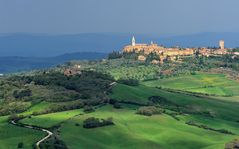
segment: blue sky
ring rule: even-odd
[[[87,33],[98,33],[107,32],[128,33],[161,34],[171,34],[175,35],[180,34],[188,34],[202,32],[239,32],[239,14],[238,12],[239,0],[0,0],[0,33],[13,33],[17,32],[32,33],[66,34]]]

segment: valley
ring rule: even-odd
[[[39,145],[40,149],[53,149],[57,147],[61,149],[97,148],[101,149],[134,148],[140,149],[149,148],[156,149],[160,148],[171,149],[189,149],[193,148],[210,149],[227,148],[228,144],[239,137],[239,120],[238,116],[239,108],[238,81],[233,79],[227,74],[220,74],[215,72],[211,72],[208,63],[212,66],[220,60],[212,58],[205,60],[202,68],[198,69],[197,62],[194,58],[185,59],[184,62],[169,62],[159,65],[143,63],[132,58],[133,57],[101,60],[95,61],[73,61],[55,68],[44,70],[32,71],[28,73],[5,76],[0,80],[0,90],[1,108],[0,113],[1,137],[6,139],[1,139],[1,144],[0,149],[11,148],[24,148],[28,149],[33,148]],[[42,142],[41,141],[48,133],[33,129],[30,127],[48,130],[54,134]],[[25,128],[10,124],[11,120],[15,120],[17,124],[28,126],[31,128]],[[63,74],[66,69],[76,73],[73,74]],[[170,68],[170,74],[163,73]],[[80,65],[80,69],[75,67]],[[194,63],[188,63],[189,60]]]

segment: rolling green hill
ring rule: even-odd
[[[206,113],[211,114],[216,117],[218,117],[222,119],[226,119],[232,121],[238,121],[237,114],[239,111],[239,103],[236,103],[231,101],[208,97],[207,96],[203,97],[196,97],[196,96],[179,93],[176,93],[163,90],[149,87],[141,85],[139,86],[134,87],[121,84],[117,84],[113,89],[111,97],[116,100],[144,104],[146,104],[149,102],[148,98],[152,96],[158,96],[164,98],[168,103],[177,107],[182,107],[179,109],[185,112],[199,114]],[[174,108],[176,107],[171,107]]]
[[[214,95],[225,96],[235,96],[239,95],[239,83],[233,80],[228,79],[225,75],[221,74],[214,74],[198,73],[200,74],[192,75],[186,75],[177,77],[173,77],[156,80],[143,82],[144,85],[152,87],[158,87],[174,89],[179,90],[201,93]]]
[[[114,109],[109,106],[99,108],[96,112],[75,117],[62,125],[60,134],[67,145],[72,149],[88,148],[109,149],[119,149],[123,148],[136,149],[143,149],[147,148],[156,149],[160,148],[171,149],[177,148],[178,149],[207,148],[214,149],[224,148],[225,143],[231,140],[236,137],[231,135],[226,135],[211,131],[209,131],[195,127],[186,125],[184,121],[178,121],[169,116],[164,114],[156,116],[149,117],[136,115],[134,110],[124,109]],[[100,128],[88,129],[82,128],[82,121],[88,117],[92,117],[103,118],[112,117],[115,124],[114,126],[108,126]],[[75,126],[76,123],[81,126]]]
[[[64,121],[65,121],[70,118],[80,114],[81,112],[81,111],[77,109],[77,110],[66,111],[62,112],[58,112],[54,113],[46,114],[35,116],[29,117],[22,120],[19,122],[30,125],[38,126],[46,128],[49,128],[57,125]]]
[[[23,143],[24,147],[24,149],[32,149],[34,143],[42,138],[45,134],[42,132],[25,128],[23,128],[17,127],[12,125],[7,122],[7,117],[0,117],[0,149],[16,149],[19,143]]]
[[[83,113],[79,110],[60,112],[35,116],[21,120],[21,123],[30,124],[48,128],[54,126],[59,126],[60,137],[70,149],[93,148],[111,149],[120,148],[133,148],[142,149],[150,147],[151,148],[161,148],[172,149],[176,146],[180,149],[190,149],[194,148],[209,149],[215,149],[224,148],[225,144],[238,137],[239,133],[239,125],[237,115],[239,107],[239,103],[236,103],[226,100],[208,97],[197,97],[190,95],[170,92],[142,85],[138,86],[131,86],[120,84],[118,84],[113,87],[111,98],[121,102],[130,102],[130,104],[121,104],[122,108],[120,109],[116,109],[109,105],[97,108],[95,112],[89,113]],[[166,113],[149,117],[136,114],[136,110],[139,105],[133,106],[134,104],[148,104],[150,96],[159,96],[167,100],[168,104],[171,104],[172,106],[161,104],[162,107],[166,109]],[[83,121],[90,117],[104,118],[112,117],[113,119],[114,125],[90,129],[83,128]],[[197,127],[186,124],[189,120],[199,124],[218,130],[226,130],[237,135],[224,134],[220,132]],[[170,114],[171,109],[178,113],[178,108],[183,114],[176,115],[177,119]],[[177,106],[175,110],[174,105]],[[42,102],[38,105],[41,106]]]
[[[63,75],[64,69],[69,66],[67,65],[46,71],[33,72],[28,74],[16,75],[1,78],[0,83],[0,142],[1,144],[0,149],[11,148],[16,148],[21,141],[26,149],[32,148],[35,143],[44,137],[46,133],[31,129],[32,126],[37,126],[38,129],[44,128],[51,131],[53,135],[45,141],[41,143],[41,149],[52,149],[57,147],[63,149],[79,149],[89,148],[110,149],[133,148],[138,149],[153,148],[172,149],[176,148],[181,149],[223,149],[227,143],[239,137],[239,120],[238,116],[239,110],[239,83],[222,74],[212,74],[199,72],[195,73],[191,73],[187,70],[183,71],[188,73],[175,75],[162,75],[159,71],[167,69],[157,65],[144,64],[131,60],[118,60],[83,62],[81,74],[72,76],[67,76]],[[90,118],[90,125],[95,126],[94,118],[100,120],[97,124],[96,128],[85,128],[85,122]],[[31,127],[24,128],[9,123],[8,118],[13,118],[19,124],[30,126]],[[103,125],[109,119],[114,125]],[[74,65],[78,62],[71,62],[69,68]],[[153,110],[157,110],[152,114],[146,115]],[[154,80],[160,77],[163,79]]]

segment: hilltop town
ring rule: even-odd
[[[146,56],[151,53],[154,53],[159,56],[159,60],[155,61],[157,60],[152,61],[152,63],[163,63],[163,62],[166,58],[171,60],[175,60],[179,57],[186,56],[188,56],[196,54],[209,57],[210,56],[217,56],[221,55],[230,54],[231,53],[231,49],[227,48],[225,48],[225,44],[224,40],[220,40],[219,43],[219,47],[217,48],[181,48],[179,47],[167,48],[163,46],[160,46],[152,42],[152,40],[150,44],[140,43],[136,43],[135,37],[133,36],[131,43],[131,45],[128,45],[123,48],[123,52],[129,53],[132,52],[139,53],[138,60],[143,61],[147,60],[146,59]],[[238,52],[234,52],[233,55],[239,55],[239,53]]]

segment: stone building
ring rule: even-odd
[[[183,48],[185,49],[177,48],[166,48],[162,46],[158,46],[158,45],[152,42],[149,44],[139,43],[141,44],[136,43],[135,37],[133,37],[131,43],[132,41],[131,45],[128,45],[123,48],[123,52],[131,52],[142,53],[145,55],[147,55],[151,53],[155,53],[158,55],[159,55],[161,61],[167,57],[170,57],[170,59],[174,59],[174,57],[181,56],[188,56],[193,55],[196,53],[197,49],[195,48]],[[199,54],[204,56],[217,55],[221,55],[228,54],[228,49],[225,48],[225,44],[224,40],[220,40],[219,43],[219,48],[217,49],[199,48]],[[142,54],[140,58],[139,56],[138,59],[142,61],[143,59]]]
[[[81,74],[81,68],[80,70],[81,66],[79,65],[74,65],[73,67],[65,69],[64,71],[64,75],[67,76],[72,76],[76,75]]]
[[[147,55],[151,53],[156,53],[156,54],[164,56],[164,57],[169,56],[178,56],[193,55],[195,51],[194,49],[186,48],[188,49],[171,48],[166,48],[162,46],[159,46],[151,41],[151,44],[143,44],[145,43],[136,44],[135,37],[133,37],[131,43],[132,41],[131,45],[128,45],[123,48],[123,51],[126,52],[135,52],[137,53],[142,52]]]
[[[142,55],[139,55],[138,58],[139,61],[145,61],[146,59],[146,57]]]

